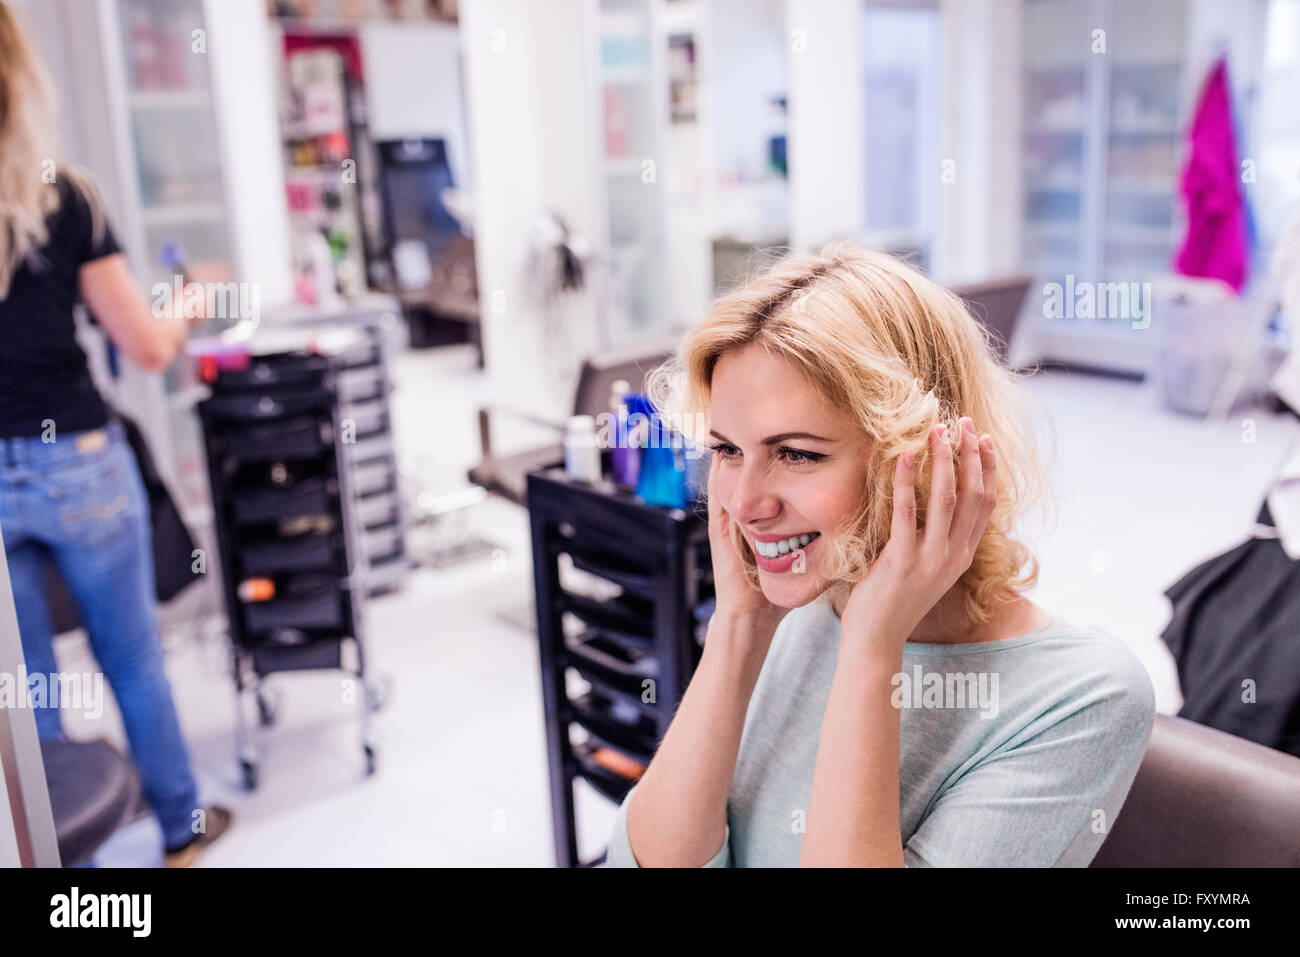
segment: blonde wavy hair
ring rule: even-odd
[[[75,168],[59,166],[53,178],[49,174],[53,160],[58,153],[56,125],[57,106],[48,75],[8,4],[0,1],[0,300],[7,297],[16,271],[24,261],[38,262],[39,250],[49,239],[47,218],[59,208],[61,196],[53,180],[62,175],[80,190],[91,210],[96,243],[104,232],[103,202],[89,174]]]
[[[1051,479],[1037,443],[1029,397],[1018,384],[1027,374],[1008,370],[998,359],[990,335],[959,296],[893,256],[840,240],[811,255],[787,255],[754,280],[716,300],[702,323],[687,333],[677,354],[649,374],[646,388],[652,402],[671,421],[681,421],[688,440],[702,445],[708,433],[711,379],[720,356],[754,342],[791,362],[828,401],[854,418],[872,443],[869,477],[860,508],[841,535],[828,536],[829,588],[845,591],[864,577],[888,541],[892,521],[893,477],[898,456],[915,452],[918,522],[924,523],[931,479],[928,434],[935,424],[946,421],[955,446],[958,418],[969,415],[978,431],[993,436],[997,458],[997,502],[969,569],[959,581],[970,621],[987,624],[998,602],[1011,601],[1034,586],[1040,562],[1012,532],[1017,520],[1030,506],[1051,504]],[[733,521],[730,532],[751,583],[758,586],[758,569],[748,542]],[[1049,418],[1044,416],[1054,461],[1057,443]]]

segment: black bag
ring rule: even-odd
[[[136,460],[146,493],[150,514],[157,599],[164,602],[173,599],[199,577],[192,570],[196,545],[159,473],[140,429],[129,417],[111,409],[110,416],[121,423]],[[82,625],[78,608],[54,562],[46,562],[46,592],[53,630],[57,635]]]

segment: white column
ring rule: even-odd
[[[571,411],[577,356],[596,348],[590,295],[577,298],[568,314],[571,324],[569,356],[560,355],[545,333],[541,312],[526,275],[535,224],[544,211],[554,209],[589,238],[594,237],[593,197],[597,102],[590,75],[593,52],[589,47],[588,4],[580,0],[553,0],[543,6],[524,0],[469,0],[461,4],[459,18],[462,39],[475,212],[474,228],[485,363],[495,401],[557,419]]]
[[[227,199],[234,233],[237,280],[260,282],[260,301],[265,305],[290,300],[293,293],[289,222],[278,115],[279,93],[278,57],[263,0],[206,0],[204,10],[214,98],[221,127],[220,141]]]
[[[942,0],[942,119],[940,141],[940,165],[947,163],[951,176],[944,178],[942,169],[934,174],[940,197],[933,272],[943,282],[977,281],[1016,270],[1021,262],[1021,187],[1023,50],[1021,0]]]
[[[795,252],[810,251],[829,239],[858,236],[862,232],[865,189],[864,92],[861,36],[863,8],[861,0],[789,0],[787,9],[789,94],[788,99],[788,152],[790,195],[790,245]]]

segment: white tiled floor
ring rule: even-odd
[[[532,586],[526,515],[510,504],[491,500],[472,509],[469,526],[504,549],[447,571],[418,570],[400,592],[369,604],[369,667],[391,678],[392,698],[377,720],[381,744],[379,771],[372,779],[363,777],[356,707],[344,704],[339,673],[276,676],[283,698],[279,724],[258,734],[264,759],[259,790],[242,792],[233,755],[233,697],[221,638],[170,640],[169,672],[205,800],[225,802],[237,815],[234,829],[205,855],[204,865],[549,865],[554,862],[537,656],[534,637],[497,612],[526,613]],[[1247,535],[1270,479],[1300,430],[1295,419],[1251,411],[1217,425],[1165,412],[1147,386],[1077,374],[1043,373],[1028,385],[1054,417],[1059,438],[1059,522],[1034,541],[1044,567],[1034,601],[1072,621],[1099,624],[1130,644],[1151,671],[1161,712],[1175,712],[1180,702],[1171,659],[1159,639],[1169,608],[1161,592],[1189,568]],[[436,491],[455,491],[478,454],[473,411],[486,394],[467,347],[404,355],[397,365],[395,411],[401,444]],[[160,833],[148,816],[125,828],[99,854],[100,865],[157,865]],[[580,784],[578,815],[582,856],[596,854],[608,833],[614,807]],[[122,737],[116,714],[72,729],[76,735]],[[84,643],[74,636],[60,645],[65,670],[85,657]],[[1255,419],[1256,442],[1243,441],[1242,418]],[[505,442],[525,441],[523,433],[501,433]]]

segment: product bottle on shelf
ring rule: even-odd
[[[647,441],[640,444],[640,464],[636,494],[648,504],[671,508],[685,508],[687,504],[687,483],[685,450],[682,436],[675,433],[652,409],[648,416]]]
[[[564,443],[566,473],[572,480],[590,483],[598,482],[602,476],[601,457],[596,435],[594,418],[589,415],[573,415],[567,421]]]
[[[613,441],[611,447],[612,477],[616,485],[627,490],[634,490],[637,482],[637,471],[639,450],[629,442],[628,428],[629,408],[626,399],[630,391],[630,384],[625,380],[619,379],[612,384],[610,406],[614,419]]]

